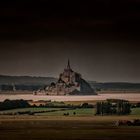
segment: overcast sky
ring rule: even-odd
[[[140,2],[136,0],[113,1],[114,3],[110,0],[102,1],[104,0],[95,1],[88,3],[88,1],[79,3],[76,3],[72,1],[62,2],[64,1],[54,2],[49,2],[44,0],[36,1],[31,0],[27,1],[13,2],[1,2],[0,6],[0,75],[24,75],[58,77],[66,66],[68,57],[70,60],[72,69],[82,74],[83,78],[89,80],[105,82],[140,82],[140,42],[139,38],[140,10],[137,6],[140,6]]]

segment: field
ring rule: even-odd
[[[140,119],[140,108],[133,108],[130,115],[122,116],[95,116],[95,108],[79,108],[75,109],[69,108],[56,108],[34,107],[31,108],[14,109],[10,110],[0,111],[0,140],[23,140],[27,139],[32,140],[125,140],[123,139],[132,140],[139,140],[140,136],[140,126],[116,126],[115,123],[118,120],[125,120]],[[95,103],[101,99],[102,100],[109,96],[108,93],[96,96],[83,96],[81,101],[81,96],[65,96],[63,99],[63,96],[57,97],[59,96],[50,96],[52,97],[44,96],[34,96],[29,94],[25,96],[23,95],[5,95],[7,96],[1,95],[1,101],[8,97],[10,99],[19,99],[23,98],[25,99],[29,97],[32,99],[43,99],[48,100],[53,97],[57,101],[61,100],[66,104],[72,104],[77,105],[81,104],[85,102],[91,103]],[[133,99],[131,102],[140,101],[140,94],[135,95],[130,93],[128,94],[114,94],[110,97],[121,97],[125,98],[125,97]],[[25,113],[30,111],[32,114]],[[20,114],[20,112],[25,112],[24,114]],[[68,113],[70,115],[63,115]],[[11,115],[7,115],[10,113]],[[72,100],[75,99],[77,100]]]
[[[132,139],[138,140],[140,136],[140,126],[117,126],[115,125],[115,121],[128,119],[128,120],[132,119],[136,119],[140,118],[140,108],[136,108],[132,109],[132,111],[130,115],[124,116],[96,116],[94,115],[95,111],[93,108],[85,108],[69,110],[65,110],[63,111],[59,108],[56,109],[56,111],[52,112],[37,113],[34,115],[0,115],[0,140],[23,140],[27,139],[32,140],[67,140],[116,140],[123,140],[125,139],[130,140],[134,140]],[[30,111],[34,112],[41,111],[47,111],[54,110],[54,108],[26,108],[24,109],[16,109],[4,111],[3,112],[9,112]],[[65,116],[62,114],[69,112],[69,116]],[[77,112],[74,116],[73,112]]]
[[[132,139],[138,140],[140,136],[140,127],[138,126],[122,126],[118,127],[114,125],[115,120],[122,119],[133,118],[135,117],[123,117],[119,116],[111,117],[96,117],[98,116],[92,117],[62,117],[53,117],[49,118],[42,116],[44,117],[39,118],[29,117],[28,119],[27,115],[24,119],[19,117],[20,118],[12,119],[0,119],[0,139],[3,140],[23,140],[27,139],[32,140],[45,140],[43,139],[52,140],[103,140],[110,140],[108,139],[115,140],[123,140],[125,139],[130,140],[134,140]]]
[[[88,95],[82,96],[78,95],[68,96],[55,96],[41,95],[25,94],[15,94],[17,95],[13,94],[1,94],[0,101],[4,101],[6,99],[14,100],[17,99],[32,100],[36,101],[40,100],[44,100],[59,101],[97,101],[109,99],[111,98],[112,99],[122,99],[130,101],[134,101],[139,102],[140,100],[140,94],[138,93],[104,93],[106,94],[102,93],[104,94],[92,95]]]
[[[27,112],[29,111],[36,114],[33,115],[38,116],[64,116],[64,112],[65,114],[68,113],[69,113],[69,116],[76,116],[74,117],[79,116],[81,117],[86,116],[94,116],[95,114],[95,109],[93,108],[80,108],[75,109],[61,108],[54,108],[37,107],[33,108],[30,108],[16,109],[1,111],[0,110],[0,114],[5,114],[5,115],[10,113],[11,114],[17,113],[20,112]],[[136,116],[140,117],[140,108],[134,108],[132,109],[131,110],[131,114],[128,116]],[[75,115],[74,113],[75,111]]]
[[[26,108],[24,109],[15,109],[3,111],[0,111],[0,114],[6,114],[4,115],[12,114],[20,112],[25,112],[25,113],[29,111],[36,114],[33,115],[39,116],[43,116],[41,115],[46,116],[64,116],[64,114],[69,113],[69,116],[93,116],[95,113],[95,109],[89,108],[75,109],[59,108]],[[75,111],[75,115],[74,113]]]

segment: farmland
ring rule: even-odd
[[[40,106],[36,107],[30,107],[26,108],[14,109],[0,111],[0,139],[9,140],[23,140],[27,139],[34,140],[45,140],[43,139],[52,140],[94,140],[123,140],[125,139],[130,140],[134,140],[132,139],[138,140],[140,136],[140,126],[116,126],[115,123],[118,120],[131,120],[140,118],[140,108],[136,107],[132,109],[130,115],[122,115],[124,116],[119,115],[97,116],[95,114],[95,108],[83,108],[80,105],[85,102],[96,104],[96,100],[83,100],[77,101],[66,101],[62,102],[52,101],[52,103],[59,107],[45,107]],[[63,108],[59,106],[61,103],[75,105],[79,105],[79,108]],[[69,115],[63,115],[67,113]],[[45,96],[40,96],[43,97]]]
[[[114,125],[114,121],[121,119],[128,119],[136,118],[133,116],[112,116],[114,117],[106,116],[78,117],[61,117],[55,116],[51,117],[41,116],[37,117],[33,116],[24,116],[26,117],[21,116],[14,119],[15,118],[0,119],[0,139],[11,140],[23,140],[27,139],[34,140],[38,139],[41,140],[47,139],[54,140],[66,140],[64,139],[73,140],[109,140],[107,139],[116,140],[122,140],[124,139],[131,140],[133,139],[138,140],[140,136],[140,128],[138,125],[137,127],[131,126],[124,126],[118,127]]]
[[[37,139],[42,140],[46,139],[51,140],[66,140],[64,139],[71,140],[109,140],[107,139],[116,140],[122,140],[124,139],[131,140],[133,139],[138,140],[140,136],[140,126],[119,126],[119,127],[115,125],[115,121],[128,119],[128,120],[140,118],[140,108],[133,108],[131,114],[129,115],[119,116],[115,115],[111,116],[94,116],[95,110],[94,108],[84,108],[72,109],[60,110],[63,108],[57,108],[31,107],[33,108],[11,109],[13,110],[0,111],[4,113],[30,111],[32,112],[45,111],[49,111],[47,112],[40,113],[36,113],[33,115],[0,115],[0,139],[11,140],[22,140],[26,139],[35,140]],[[69,115],[64,117],[64,113],[69,113]],[[74,116],[73,112],[77,113]],[[51,110],[55,110],[56,111],[51,111]]]
[[[93,108],[78,108],[74,109],[64,108],[54,108],[38,107],[34,107],[30,108],[25,108],[17,109],[13,109],[2,111],[0,111],[1,116],[2,115],[15,114],[13,113],[18,114],[18,112],[27,112],[29,111],[36,114],[33,115],[38,116],[63,116],[65,112],[66,113],[69,113],[69,116],[74,117],[79,116],[77,117],[82,117],[87,116],[87,117],[96,115],[95,114],[95,109]],[[140,117],[140,108],[132,108],[131,111],[130,115],[127,116],[133,116]],[[75,113],[75,114],[72,113],[76,112]]]

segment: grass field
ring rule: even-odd
[[[0,111],[0,113],[10,113],[23,112],[29,111],[33,112],[40,111],[45,111],[54,110],[58,110],[61,108],[46,108],[42,107],[42,108],[33,107],[31,108],[24,108],[16,109],[12,109],[8,110]]]
[[[66,113],[69,113],[69,116],[86,116],[91,116],[95,114],[95,109],[91,108],[87,108],[75,109],[59,108],[24,108],[20,109],[14,109],[10,110],[0,111],[0,114],[7,115],[10,113],[11,114],[17,113],[20,112],[25,112],[29,111],[34,113],[35,111],[35,115],[39,115],[40,117],[40,115],[53,116],[63,116],[65,112]],[[74,115],[74,111],[76,114]],[[44,111],[43,113],[41,112]],[[39,113],[36,113],[37,112]]]
[[[124,120],[139,119],[140,117],[140,108],[136,108],[132,109],[132,111],[130,115],[122,116],[96,116],[94,115],[95,111],[93,108],[85,108],[69,110],[61,111],[60,108],[55,108],[58,111],[52,112],[38,113],[34,115],[0,115],[0,140],[55,140],[126,140],[124,139],[131,140],[139,140],[140,136],[140,126],[116,126],[115,123],[118,120]],[[26,109],[16,109],[4,111],[7,112],[30,111],[34,112],[39,111],[43,111],[54,110],[54,108],[24,108]],[[65,116],[62,114],[69,112],[70,116]],[[76,115],[73,115],[73,112],[76,112]]]
[[[140,108],[133,108],[131,111],[131,115],[136,115],[140,116]]]
[[[70,109],[63,111],[57,111],[53,112],[41,113],[36,114],[38,115],[42,115],[55,116],[63,116],[65,112],[66,113],[69,113],[69,116],[92,116],[95,114],[95,110],[91,108],[86,108],[88,109],[72,109],[68,110]],[[74,115],[74,111],[76,114]]]
[[[84,108],[70,109],[64,108],[66,109],[62,108],[53,108],[37,107],[32,108],[34,107],[30,108],[26,108],[18,109],[4,110],[6,111],[0,111],[0,114],[5,114],[5,115],[9,113],[13,114],[11,113],[24,112],[29,111],[34,113],[35,112],[34,116],[35,115],[37,115],[42,116],[40,115],[47,116],[63,116],[65,112],[66,113],[69,113],[69,116],[93,116],[95,115],[95,109],[93,108]],[[140,108],[134,108],[132,109],[131,110],[131,114],[129,115],[138,116],[140,117]],[[74,114],[75,111],[75,115]],[[43,111],[45,112],[42,112]],[[40,112],[42,113],[39,113]]]

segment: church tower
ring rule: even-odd
[[[68,79],[68,83],[70,83],[71,79],[71,75],[72,71],[70,64],[70,60],[68,58],[68,61],[66,71],[66,75]]]
[[[68,60],[67,69],[71,70],[69,69],[71,69],[70,64],[69,58]]]

